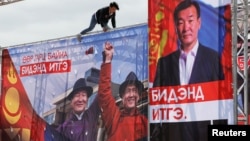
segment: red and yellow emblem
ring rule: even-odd
[[[44,124],[40,124],[38,128],[37,125],[39,124],[35,124],[34,120],[41,121],[40,117],[34,111],[27,95],[25,91],[15,68],[7,50],[3,50],[3,59],[2,74],[3,78],[2,85],[2,93],[0,98],[0,102],[1,107],[0,112],[0,140],[8,141],[17,140],[28,141],[32,140],[37,141],[43,141],[44,139],[43,133],[45,126]],[[32,134],[39,132],[41,136],[35,136]]]

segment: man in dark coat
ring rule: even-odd
[[[72,108],[72,112],[70,114],[69,119],[68,119],[61,125],[57,128],[57,132],[58,131],[65,136],[71,140],[69,141],[96,141],[98,130],[98,122],[100,111],[97,100],[97,95],[89,108],[87,108],[88,102],[89,97],[91,96],[93,92],[93,88],[89,86],[87,86],[84,78],[79,78],[74,85],[73,90],[68,96],[67,98],[70,100],[70,104]]]
[[[174,12],[174,19],[176,30],[180,43],[179,49],[172,53],[159,59],[158,62],[153,87],[173,86],[184,85],[206,82],[215,81],[224,79],[224,76],[219,54],[216,51],[201,44],[198,39],[198,32],[201,26],[200,9],[198,2],[186,0],[179,3]],[[152,141],[207,141],[207,128],[211,121],[207,120],[208,121],[202,121],[180,122],[176,123],[172,122],[152,125],[151,127],[156,126],[152,129],[151,140]],[[225,124],[225,121],[221,121],[221,123]]]
[[[116,10],[119,10],[119,7],[117,3],[115,2],[111,2],[110,5],[97,10],[92,16],[89,27],[81,31],[77,36],[78,41],[81,42],[82,37],[81,36],[93,30],[96,24],[100,24],[104,32],[109,31],[107,30],[111,29],[108,25],[109,20],[111,19],[113,29],[114,28],[116,28],[116,18],[115,20],[116,14]]]

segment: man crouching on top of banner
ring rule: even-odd
[[[125,81],[120,85],[119,92],[121,99],[122,97],[122,102],[123,106],[121,110],[116,104],[115,100],[112,94],[111,83],[111,63],[113,55],[114,49],[112,45],[107,42],[104,47],[103,56],[103,62],[101,66],[98,96],[98,100],[101,111],[102,119],[107,132],[107,141],[117,141],[121,140],[134,141],[138,141],[147,140],[148,122],[147,117],[140,113],[136,106],[144,89],[144,86],[141,81],[138,80],[134,72],[130,72],[127,77]]]

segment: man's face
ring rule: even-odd
[[[88,103],[88,99],[87,92],[83,90],[81,90],[77,92],[76,93],[72,99],[70,104],[76,114],[80,114],[84,111],[85,111],[86,108]]]
[[[195,43],[197,40],[198,36],[198,32],[200,28],[201,24],[201,22],[200,18],[198,18],[197,12],[194,6],[191,6],[179,12],[177,19],[177,24],[176,26],[179,39],[181,42],[183,47],[193,47]]]
[[[136,107],[137,103],[139,99],[139,96],[138,89],[135,85],[131,84],[132,85],[128,85],[125,90],[124,94],[122,98],[123,104],[125,108],[132,108]]]
[[[114,7],[110,7],[110,13],[112,13],[116,12],[117,9]]]

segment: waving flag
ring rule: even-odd
[[[0,99],[0,108],[1,106],[0,113],[0,141],[11,141],[15,140],[28,141],[62,141],[67,139],[62,136],[58,133],[39,116],[35,111],[32,106],[26,93],[11,59],[9,55],[8,50],[3,50],[2,67],[2,77],[3,75],[2,84],[2,93]]]
[[[0,119],[1,125],[0,130],[1,128],[1,134],[0,138],[5,141],[17,140],[28,141],[32,140],[35,141],[44,141],[44,137],[43,133],[45,129],[45,124],[41,118],[37,115],[33,109],[31,104],[23,87],[19,77],[11,59],[9,55],[8,50],[3,50],[2,67],[2,89],[1,100]]]
[[[176,45],[177,37],[175,31],[174,25],[173,18],[171,11],[173,11],[175,7],[179,2],[178,0],[165,1],[163,0],[148,0],[149,7],[148,12],[149,18],[148,22],[149,30],[148,36],[149,34],[149,71],[150,69],[149,76],[149,81],[152,82],[154,78],[155,70],[157,62],[160,57],[168,54],[177,49],[177,43]]]

